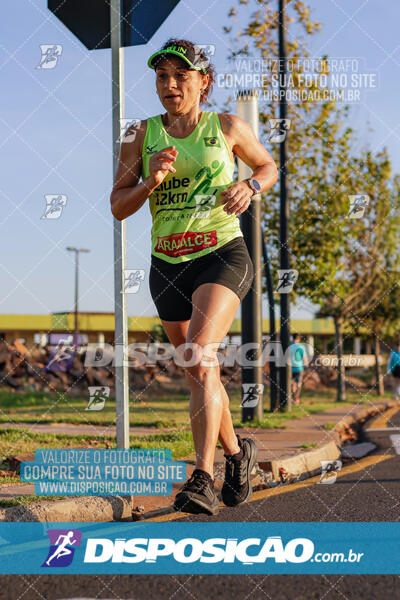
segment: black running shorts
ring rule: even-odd
[[[199,285],[211,282],[223,285],[234,291],[241,300],[245,297],[251,286],[254,276],[254,268],[243,237],[237,237],[215,250],[203,256],[178,263],[170,263],[152,255],[149,279],[150,292],[157,309],[160,319],[170,321],[190,320],[192,312],[192,294]]]

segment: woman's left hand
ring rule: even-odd
[[[225,204],[224,209],[228,214],[234,214],[239,215],[245,211],[249,207],[253,193],[249,186],[245,181],[241,181],[230,186],[221,192],[222,203]]]

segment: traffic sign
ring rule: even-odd
[[[110,0],[48,0],[48,8],[89,50],[111,48],[110,23]],[[133,0],[122,0],[121,5],[121,46],[125,47],[146,44],[179,2],[179,0],[147,0],[143,1]]]

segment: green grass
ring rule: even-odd
[[[286,428],[285,424],[288,420],[302,418],[316,413],[320,413],[333,408],[337,405],[336,400],[336,390],[331,389],[321,392],[314,390],[303,391],[301,397],[301,402],[298,406],[293,404],[291,412],[278,412],[274,413],[264,412],[264,417],[262,421],[256,421],[249,424],[241,422],[241,420],[233,418],[235,427],[251,427],[253,426],[261,428]],[[347,400],[339,405],[346,406],[356,403],[362,404],[367,402],[372,399],[376,401],[376,395],[362,396],[353,390],[346,391]],[[382,399],[389,399],[391,394],[387,394]]]
[[[89,425],[115,425],[115,402],[113,398],[108,399],[102,411],[85,411],[88,401],[88,397],[78,397],[46,394],[41,392],[35,393],[15,393],[2,390],[0,394],[0,423],[63,423]],[[190,428],[189,411],[189,395],[170,394],[158,397],[147,397],[143,395],[130,400],[130,426],[136,426],[163,428]],[[293,405],[291,413],[268,413],[269,389],[264,396],[264,417],[261,422],[245,423],[241,422],[240,389],[233,392],[229,391],[230,407],[235,427],[285,428],[285,422],[289,419],[295,419],[327,410],[335,405],[336,389],[319,391],[315,390],[303,391],[300,405]],[[347,400],[342,405],[365,402],[369,399],[376,400],[377,396],[372,393],[364,397],[350,388],[347,392]],[[386,394],[384,398],[390,399],[390,394]]]
[[[0,390],[0,422],[51,423],[59,423],[105,425],[115,425],[115,398],[108,398],[102,411],[86,411],[88,397],[77,397],[60,394],[30,393],[14,393]],[[163,428],[173,428],[183,423],[188,412],[188,397],[181,395],[150,398],[138,395],[138,398],[130,400],[130,425]]]
[[[0,394],[0,423],[38,423],[42,424],[61,423],[95,425],[115,425],[115,398],[108,398],[102,411],[85,411],[89,397],[79,397],[49,394],[40,392],[34,393],[15,393],[2,390]],[[135,398],[130,398],[130,426],[139,426],[161,428],[174,428],[184,426],[190,427],[189,416],[189,395],[175,394],[156,397],[140,394]],[[239,416],[240,406],[239,390],[232,394],[234,412]]]
[[[327,430],[327,431],[331,430],[335,427],[336,423],[334,422],[328,422],[322,425],[322,429]]]
[[[33,433],[25,428],[18,429],[9,428],[0,430],[0,461],[2,462],[10,455],[32,453],[37,449],[66,448],[84,447],[89,448],[116,448],[116,440],[114,436],[97,436],[39,433]],[[190,431],[175,431],[144,436],[130,435],[130,448],[144,449],[148,448],[157,449],[172,449],[173,459],[180,459],[194,452],[192,436]],[[13,483],[18,483],[18,479],[14,479]],[[0,464],[0,469],[5,467]],[[0,483],[4,482],[0,478]]]
[[[11,476],[4,476],[0,477],[0,485],[3,484],[17,484],[21,483],[19,477]],[[0,463],[0,468],[3,470],[8,470],[5,465],[4,465]],[[11,470],[10,473],[12,472]]]
[[[309,443],[304,443],[299,446],[300,448],[305,449],[309,448],[313,448],[317,447],[317,442],[311,442]]]
[[[13,498],[5,499],[0,499],[0,508],[5,508],[26,505],[30,503],[42,501],[54,501],[66,498],[62,496],[46,496],[26,495],[21,496],[14,496]]]

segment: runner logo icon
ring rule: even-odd
[[[52,529],[47,531],[50,542],[50,546],[47,558],[41,566],[44,567],[66,567],[71,564],[74,556],[75,548],[71,548],[71,546],[80,547],[82,536],[82,531],[75,529]]]
[[[264,385],[262,384],[246,383],[248,384],[242,384],[242,398],[241,407],[245,407],[249,408],[257,406],[259,401],[260,397],[262,397]]]

